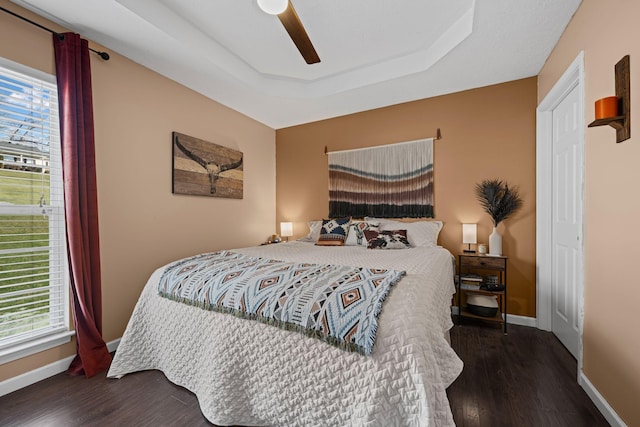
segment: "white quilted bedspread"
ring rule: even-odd
[[[454,425],[445,390],[461,372],[462,363],[445,339],[445,335],[452,325],[450,313],[451,296],[454,291],[451,254],[442,248],[416,248],[401,250],[368,250],[363,247],[318,247],[308,243],[293,242],[238,250],[243,253],[283,260],[399,269],[407,271],[407,276],[393,288],[380,315],[376,344],[370,357],[344,351],[316,339],[260,323],[175,302],[158,296],[156,286],[164,267],[153,273],[139,299],[108,373],[108,377],[119,377],[132,372],[154,369],[161,370],[169,380],[192,391],[197,396],[203,415],[216,425],[273,426],[443,426]]]

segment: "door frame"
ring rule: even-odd
[[[584,196],[585,174],[585,114],[584,51],[581,51],[536,109],[536,247],[536,306],[537,328],[551,332],[552,326],[552,222],[553,130],[552,117],[554,109],[558,106],[571,90],[577,87],[579,100],[577,113],[582,163],[582,180],[579,191],[581,201],[579,208],[582,226],[580,232],[580,259],[578,300],[579,345],[578,374],[582,369],[583,345],[582,341],[584,313]]]

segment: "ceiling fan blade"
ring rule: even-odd
[[[287,9],[282,13],[278,15],[278,17],[294,43],[307,63],[310,64],[319,63],[320,59],[305,30],[290,0]]]

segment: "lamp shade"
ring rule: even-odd
[[[286,10],[288,6],[288,0],[257,0],[257,3],[261,10],[262,10],[266,13],[273,15],[277,15],[280,14]]]
[[[477,224],[473,223],[474,224],[470,224],[462,224],[462,236],[463,240],[462,243],[467,244],[477,244]]]
[[[284,237],[289,237],[293,235],[293,226],[292,222],[281,222],[280,225],[281,236]]]

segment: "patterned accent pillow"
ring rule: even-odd
[[[408,239],[411,245],[415,247],[436,247],[439,234],[443,226],[443,222],[435,220],[421,220],[410,222],[398,221],[382,218],[365,217],[365,221],[375,221],[380,223],[380,229],[387,230],[406,229]]]
[[[376,223],[361,221],[352,221],[350,224],[347,239],[345,243],[346,246],[367,246],[367,241],[363,231],[370,230],[377,231],[380,223]]]
[[[325,246],[343,246],[347,238],[349,228],[350,220],[349,216],[344,218],[340,218],[328,220],[323,220],[319,238],[316,245]]]
[[[411,246],[407,238],[407,230],[387,230],[379,231],[365,230],[364,233],[366,237],[368,249],[401,249],[410,248]]]

